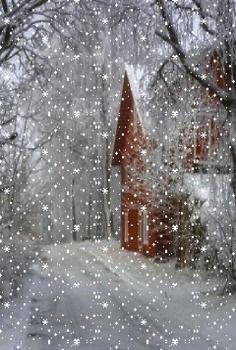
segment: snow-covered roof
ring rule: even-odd
[[[145,102],[143,97],[145,96],[145,91],[141,90],[141,85],[140,83],[144,75],[144,69],[140,66],[135,67],[132,65],[124,64],[123,76],[121,80],[120,91],[120,97],[117,101],[117,105],[115,123],[113,129],[113,138],[114,142],[113,144],[112,161],[114,166],[118,162],[120,150],[123,146],[123,134],[126,130],[126,124],[130,121],[127,118],[126,111],[129,115],[129,108],[133,109],[137,112],[136,115],[140,124],[145,135],[148,136],[150,128],[150,121],[149,114],[145,106]]]
[[[143,80],[144,76],[144,67],[138,65],[135,67],[132,65],[128,64],[124,64],[124,74],[126,72],[130,85],[131,90],[133,95],[134,101],[135,106],[138,113],[139,119],[144,130],[146,134],[148,134],[153,124],[153,121],[149,113],[148,109],[146,105],[145,98],[146,93],[144,84],[140,84]]]

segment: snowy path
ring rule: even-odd
[[[158,311],[157,301],[148,299],[145,291],[134,289],[128,281],[122,279],[117,275],[109,270],[103,263],[98,261],[93,255],[80,251],[76,254],[72,254],[68,246],[49,247],[46,254],[48,258],[48,266],[44,266],[44,276],[40,278],[38,285],[35,289],[35,294],[32,299],[31,310],[31,319],[28,329],[28,335],[24,349],[31,350],[40,350],[53,349],[64,350],[74,348],[93,350],[121,349],[125,350],[160,349],[166,350],[170,348],[194,350],[221,349],[206,341],[203,337],[193,334],[192,329],[184,328],[180,325],[173,325],[169,319],[165,319],[164,310]]]

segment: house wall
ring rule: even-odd
[[[113,155],[112,166],[120,166],[121,182],[121,246],[126,249],[133,251],[139,251],[148,256],[155,256],[159,250],[165,251],[171,244],[169,238],[165,234],[165,230],[161,225],[164,220],[163,215],[157,210],[156,205],[151,198],[150,191],[148,184],[144,182],[143,175],[147,166],[145,160],[145,155],[140,152],[145,151],[148,158],[148,152],[152,151],[152,145],[149,139],[145,134],[141,125],[127,77],[125,76],[119,116],[115,139]],[[160,230],[156,229],[159,225]]]
[[[218,172],[227,172],[231,162],[231,157],[229,149],[229,126],[226,122],[222,122],[219,117],[217,119],[217,109],[214,109],[208,116],[206,111],[206,113],[198,117],[196,121],[193,124],[191,128],[187,129],[183,128],[180,132],[179,143],[179,157],[183,158],[182,165],[187,172],[197,171],[208,171],[212,169]]]
[[[146,149],[146,150],[150,149],[150,145],[148,139],[146,139],[138,119],[137,113],[134,111],[130,117],[130,124],[127,126],[126,135],[124,142],[124,151],[122,155],[121,166],[121,184],[122,188],[121,199],[121,222],[122,226],[121,235],[122,233],[121,239],[122,247],[129,250],[141,252],[148,256],[154,256],[157,254],[158,246],[158,234],[156,226],[157,214],[155,207],[155,205],[150,198],[150,195],[148,187],[139,176],[146,166],[140,155],[140,151]]]

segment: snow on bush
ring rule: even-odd
[[[235,201],[230,183],[230,177],[227,175],[219,175],[215,176],[211,175],[199,175],[189,176],[185,181],[190,192],[193,202],[197,201],[197,205],[194,206],[192,217],[193,224],[199,223],[201,226],[206,228],[206,233],[205,238],[202,243],[201,252],[202,250],[201,260],[205,268],[210,272],[225,278],[228,283],[236,283],[236,230]]]

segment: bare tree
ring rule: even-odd
[[[140,15],[142,19],[146,18],[146,25],[140,27],[140,32],[146,33],[149,38],[157,37],[162,42],[161,53],[163,58],[162,62],[156,70],[156,77],[162,80],[163,84],[171,95],[170,72],[178,71],[182,74],[187,75],[192,78],[211,99],[218,102],[224,109],[224,118],[228,120],[231,124],[231,142],[230,149],[232,153],[233,165],[233,170],[232,187],[236,196],[236,179],[235,146],[234,142],[236,119],[236,96],[235,83],[236,79],[235,56],[235,1],[227,0],[227,5],[220,0],[215,2],[213,7],[210,1],[195,0],[178,2],[170,0],[158,0],[151,2],[149,7],[141,3],[140,10]],[[145,30],[152,28],[148,32]]]

